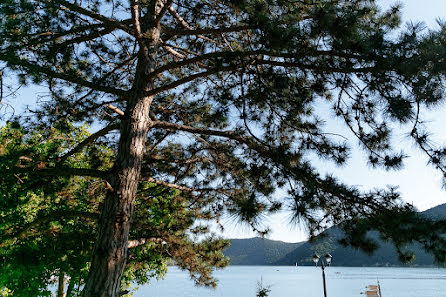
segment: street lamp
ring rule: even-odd
[[[321,265],[323,282],[324,296],[325,297],[327,297],[326,289],[325,270],[325,264],[323,259],[321,259]],[[328,266],[330,266],[332,258],[332,256],[328,253],[324,256],[327,267]],[[319,262],[320,256],[314,253],[313,260],[317,268],[317,263]]]

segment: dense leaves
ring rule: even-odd
[[[78,296],[87,275],[97,230],[97,221],[104,194],[104,182],[95,179],[79,177],[66,177],[46,178],[34,173],[23,173],[20,166],[24,162],[37,162],[41,159],[50,159],[67,147],[67,142],[85,139],[89,134],[85,128],[77,128],[71,125],[66,126],[69,133],[63,133],[55,129],[49,131],[35,130],[29,131],[12,123],[0,129],[0,171],[16,171],[11,176],[14,180],[6,178],[1,180],[0,245],[0,287],[4,291],[8,290],[15,296],[51,296],[51,285],[60,281],[65,282],[67,296]],[[138,207],[129,243],[132,246],[122,283],[122,291],[135,285],[148,283],[152,278],[162,277],[167,270],[167,261],[174,261],[181,267],[190,271],[191,275],[198,283],[212,285],[216,281],[209,275],[215,267],[224,267],[228,263],[220,251],[227,246],[227,242],[215,237],[192,241],[187,232],[193,227],[196,217],[194,207],[188,207],[187,202],[177,191],[145,182],[141,186],[137,202]],[[95,165],[95,168],[108,167],[113,157],[112,151],[103,145],[93,145],[68,160],[72,165],[82,164],[84,168]],[[208,233],[206,227],[196,234]],[[23,158],[25,153],[34,159]]]

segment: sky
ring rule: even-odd
[[[381,188],[387,185],[399,186],[399,191],[404,200],[413,204],[420,210],[424,210],[446,202],[446,190],[441,188],[441,174],[427,164],[427,159],[421,152],[417,151],[407,136],[407,130],[403,127],[395,126],[395,146],[409,149],[410,157],[405,163],[405,167],[401,170],[396,172],[389,172],[382,170],[377,170],[369,168],[366,163],[366,155],[359,149],[353,147],[352,155],[346,166],[339,168],[332,164],[314,160],[317,167],[323,172],[331,172],[347,184],[355,185],[364,190],[375,188]],[[431,28],[436,28],[436,19],[441,18],[446,19],[446,0],[408,0],[399,2],[403,4],[403,21],[423,22]],[[290,225],[288,213],[282,213],[264,219],[264,224],[271,228],[271,232],[267,238],[289,242],[297,242],[306,240],[307,234],[303,226]],[[446,126],[446,106],[441,106],[424,114],[429,122],[430,130],[435,137],[435,144],[441,145],[446,144],[446,134],[444,130]],[[36,98],[44,89],[34,87],[19,90],[17,98],[7,100],[18,114],[26,105],[34,106]],[[246,238],[256,236],[249,229],[249,227],[238,223],[232,219],[228,218],[222,220],[224,228],[223,236],[229,238]],[[331,132],[345,134],[346,129],[343,124],[333,120],[326,123]],[[397,2],[392,0],[379,0],[379,4],[385,7]],[[0,113],[8,112],[12,110],[4,105],[0,107]],[[355,140],[350,142],[355,144]]]

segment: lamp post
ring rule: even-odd
[[[321,265],[323,282],[324,296],[325,297],[327,297],[326,287],[325,272],[325,264],[323,259],[321,259]],[[328,253],[324,256],[327,267],[328,266],[330,266],[332,258],[332,256]],[[313,260],[317,268],[317,263],[319,262],[320,256],[316,254],[313,256]]]

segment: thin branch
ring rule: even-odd
[[[189,31],[193,30],[193,28],[179,15],[173,7],[169,5],[168,8],[169,11],[181,25]],[[214,40],[204,36],[200,34],[198,34],[197,37],[210,42],[218,44],[220,43]]]
[[[174,35],[186,36],[189,35],[198,35],[196,36],[203,34],[215,35],[219,35],[222,33],[227,33],[244,31],[252,29],[255,29],[251,26],[231,26],[233,27],[211,28],[201,28],[185,30],[180,30],[167,28],[163,28],[163,31],[169,34]]]
[[[249,136],[243,135],[238,132],[234,131],[227,131],[217,130],[205,128],[200,128],[184,125],[166,122],[160,121],[154,121],[152,128],[159,128],[171,131],[182,131],[196,134],[212,136],[217,136],[226,138],[234,140],[238,142],[246,145],[250,148],[258,152],[263,154],[267,153],[268,149],[266,144],[260,144],[253,138]]]
[[[150,154],[146,154],[144,158],[149,161],[156,162],[160,162],[158,161],[165,162],[179,164],[190,164],[200,162],[209,162],[210,160],[208,157],[200,156],[195,157],[187,159],[168,158],[163,156]]]
[[[64,6],[70,10],[81,14],[89,17],[93,19],[104,23],[110,26],[114,26],[128,33],[132,34],[132,30],[125,24],[128,22],[118,20],[111,18],[106,17],[102,15],[91,11],[77,5],[64,0],[53,0],[56,2]]]
[[[16,166],[14,171],[22,173],[34,174],[38,174],[40,176],[84,176],[100,178],[107,178],[107,172],[99,170],[86,168],[75,168],[60,166],[61,167],[45,168],[40,168],[22,167]]]
[[[92,82],[71,74],[68,74],[57,72],[47,67],[30,62],[24,59],[16,58],[6,55],[0,53],[0,59],[7,62],[11,65],[19,66],[27,69],[33,72],[44,74],[51,78],[59,79],[102,92],[120,96],[124,96],[127,92],[124,90],[111,87],[98,85],[96,82]]]
[[[169,46],[167,45],[162,45],[162,46],[167,52],[180,59],[184,59],[186,56],[176,51]],[[152,73],[154,73],[153,71]]]
[[[324,66],[320,66],[312,64],[305,64],[297,62],[289,62],[266,60],[256,60],[254,64],[261,65],[266,65],[282,67],[294,67],[299,69],[325,72],[334,73],[364,73],[369,72],[374,70],[374,67],[354,68],[337,68]],[[177,87],[200,78],[207,77],[214,74],[221,72],[234,71],[241,68],[246,67],[245,64],[241,64],[237,65],[233,65],[222,67],[218,67],[194,74],[180,79],[171,83],[151,90],[147,92],[147,95],[155,95],[167,90],[169,90]]]
[[[139,8],[138,1],[136,0],[131,0],[131,11],[133,26],[135,31],[135,35],[134,35],[139,45],[141,51],[146,62],[149,61],[148,52],[148,50],[144,42],[143,32],[142,34],[141,27],[139,17]]]
[[[160,144],[172,133],[170,132],[168,132],[166,133],[152,145],[148,146],[147,151],[148,151],[147,155],[150,151],[151,152]]]
[[[28,45],[32,45],[41,43],[43,42],[54,41],[64,36],[78,33],[82,33],[90,29],[95,29],[105,27],[105,25],[100,23],[91,23],[93,24],[89,24],[80,26],[73,26],[69,29],[64,31],[58,32],[49,31],[43,32],[39,32],[26,35],[29,37],[38,37],[35,39],[33,39],[29,41]],[[52,38],[47,39],[43,39],[49,36]]]
[[[211,192],[224,194],[226,195],[231,191],[235,189],[215,188],[193,188],[176,184],[174,183],[167,182],[153,178],[149,177],[143,177],[142,180],[157,184],[158,185],[168,188],[177,189],[181,191],[192,193],[192,192],[199,193]]]
[[[94,39],[110,33],[114,31],[116,28],[111,27],[107,27],[101,30],[94,31],[86,35],[84,35],[78,36],[68,40],[66,40],[60,43],[57,43],[52,47],[57,48],[65,47],[72,44],[78,44],[83,42],[90,41]]]
[[[168,90],[173,89],[177,87],[182,85],[200,78],[209,76],[220,72],[233,71],[239,68],[239,66],[237,65],[230,65],[232,66],[222,67],[216,68],[194,74],[191,75],[175,81],[173,82],[157,88],[150,90],[145,94],[150,95],[155,95]]]
[[[127,59],[122,62],[115,67],[109,72],[108,72],[102,76],[98,83],[103,83],[108,78],[112,75],[122,67],[132,62],[136,57],[136,55],[132,56],[130,56],[129,59]],[[91,89],[91,90],[81,97],[75,101],[73,105],[77,105],[79,104],[85,99],[94,93],[95,90]]]
[[[339,68],[319,65],[311,64],[306,64],[298,62],[285,61],[263,60],[258,60],[254,62],[259,65],[266,65],[282,67],[293,67],[301,69],[317,71],[333,73],[361,73],[370,72],[376,69],[373,67],[369,67],[347,68]]]
[[[191,188],[184,186],[178,185],[176,184],[163,181],[154,178],[148,177],[150,178],[143,178],[145,181],[157,184],[157,185],[161,185],[170,188],[172,188],[187,192],[192,192],[197,191],[197,189]]]
[[[119,128],[119,124],[112,124],[108,126],[107,126],[96,132],[92,134],[87,138],[81,142],[75,147],[71,150],[59,158],[58,159],[58,163],[64,163],[70,156],[75,154],[82,150],[83,148],[94,141],[98,138],[107,134],[111,131]]]
[[[251,51],[223,51],[203,54],[198,56],[180,61],[171,62],[159,68],[148,74],[148,80],[165,71],[178,68],[211,59],[225,58],[228,61],[238,58],[248,57],[251,56],[256,57],[260,55],[279,58],[296,59],[300,58],[298,54],[290,53],[279,53],[262,50],[255,50]],[[363,72],[372,70],[374,68],[360,68],[344,69],[330,68],[326,67],[325,69],[314,65],[294,62],[284,62],[264,60],[257,60],[258,64],[269,64],[277,63],[275,66],[290,66],[313,70],[326,70],[330,72],[349,72],[349,70],[353,70],[353,72]],[[330,51],[315,51],[311,57],[328,55],[329,56],[336,56],[357,59],[361,57]],[[179,56],[179,58],[183,58],[185,56]],[[287,64],[279,64],[281,63],[289,63]]]
[[[107,104],[106,107],[107,107],[118,114],[120,116],[124,116],[125,112],[111,104]]]
[[[55,211],[45,216],[38,217],[33,221],[21,227],[15,234],[11,235],[12,238],[21,238],[25,237],[32,228],[44,223],[50,222],[55,220],[59,220],[63,218],[77,218],[81,217],[96,220],[99,218],[99,214],[97,213],[69,210],[64,210],[60,211]]]
[[[160,23],[163,17],[167,11],[168,7],[170,7],[173,2],[173,0],[167,0],[163,7],[160,11],[156,17],[156,18],[154,22],[154,26],[157,27]]]
[[[152,127],[155,128],[160,128],[172,131],[182,131],[204,135],[220,136],[230,138],[235,138],[242,137],[240,134],[234,131],[226,131],[216,130],[204,128],[199,128],[185,125],[172,123],[161,121],[153,121],[152,123]]]

